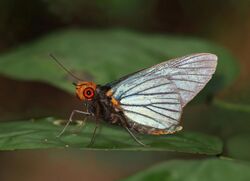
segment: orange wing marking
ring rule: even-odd
[[[149,134],[154,135],[160,135],[173,134],[177,132],[182,130],[184,128],[182,126],[178,126],[175,130],[171,131],[163,130],[154,130],[150,132],[149,133]]]
[[[119,101],[118,101],[112,96],[113,94],[112,90],[108,90],[110,91],[107,91],[106,96],[111,97],[111,101],[114,107],[118,109],[122,109],[120,107],[120,105]]]

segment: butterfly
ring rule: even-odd
[[[201,91],[211,78],[216,69],[217,63],[217,56],[209,53],[197,53],[170,60],[136,72],[104,85],[99,85],[93,82],[82,81],[74,75],[51,55],[54,60],[64,69],[74,77],[79,80],[75,85],[76,91],[76,95],[80,101],[84,102],[86,106],[86,111],[80,110],[73,110],[68,122],[60,134],[61,135],[69,124],[76,113],[83,114],[88,117],[93,117],[96,123],[91,142],[93,143],[97,129],[101,120],[113,124],[119,125],[126,129],[135,141],[140,144],[145,146],[141,141],[137,139],[134,133],[138,133],[154,135],[159,135],[172,134],[183,129],[180,123],[183,108]]]

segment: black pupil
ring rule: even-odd
[[[91,95],[91,91],[90,90],[86,90],[88,91],[86,92],[88,96]]]

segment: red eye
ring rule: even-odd
[[[92,99],[94,96],[94,90],[92,88],[88,87],[89,88],[85,88],[83,94],[86,99]]]

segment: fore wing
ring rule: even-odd
[[[181,115],[182,109],[206,84],[210,80],[212,75],[215,71],[217,63],[217,58],[214,54],[203,53],[201,54],[195,54],[163,62],[150,68],[143,70],[128,77],[113,85],[112,84],[111,90],[115,99],[120,102],[120,106],[123,110],[126,117],[130,120],[139,124],[160,129],[169,129],[179,124]]]
[[[211,78],[214,73],[216,69],[217,63],[217,56],[213,54],[203,53],[201,54],[196,54],[179,58],[166,62],[167,66],[165,69],[164,62],[159,71],[161,75],[162,74],[165,74],[168,78],[170,80],[174,82],[178,89],[180,94],[182,103],[182,107],[183,107],[189,102],[201,91]],[[170,69],[167,72],[166,69]]]
[[[147,69],[145,69],[137,73],[132,74],[132,75],[121,80],[116,82],[116,84],[112,85],[112,90],[116,93],[117,99],[121,93],[132,86],[140,82],[140,77],[158,77],[162,76],[169,80],[171,80],[176,86],[180,95],[182,107],[183,107],[197,95],[207,83],[211,78],[215,71],[217,64],[217,56],[213,54],[207,53],[197,53],[199,54],[194,54],[178,58],[163,62]]]

